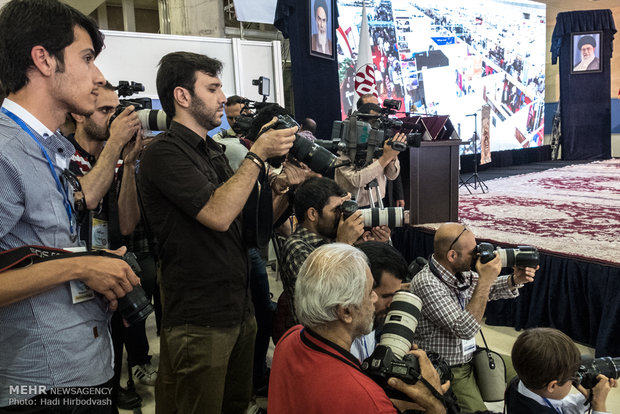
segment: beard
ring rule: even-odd
[[[96,124],[87,116],[83,125],[84,130],[90,139],[101,142],[109,140],[110,133],[109,129],[107,125],[103,126],[103,127]]]
[[[205,103],[201,98],[194,94],[192,94],[192,102],[189,108],[189,113],[196,121],[199,125],[208,130],[211,130],[220,125],[221,125],[221,116],[216,112],[220,109],[219,107],[214,110],[209,109]]]
[[[320,32],[322,31],[318,31],[318,43],[321,45],[326,45],[327,43],[327,33],[326,31]]]
[[[337,235],[338,225],[338,220],[333,223],[329,223],[325,218],[320,218],[317,227],[317,231],[322,237],[333,240],[336,239]]]

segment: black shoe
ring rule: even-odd
[[[142,399],[140,395],[134,390],[120,387],[118,392],[117,401],[117,407],[126,410],[132,410],[136,408],[140,408],[142,403]]]

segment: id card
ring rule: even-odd
[[[476,344],[475,337],[468,339],[463,339],[462,342],[463,356],[467,356],[473,353],[476,349]]]
[[[91,239],[92,243],[91,245],[93,250],[107,249],[109,248],[108,227],[108,222],[104,220],[94,217],[91,211]]]
[[[94,291],[83,283],[81,280],[75,279],[70,281],[70,285],[72,298],[72,303],[75,304],[85,302],[94,299],[95,297]],[[65,250],[75,252],[81,252],[86,251],[86,247],[71,247],[62,249]]]

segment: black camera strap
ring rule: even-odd
[[[0,272],[27,266],[51,260],[60,259],[71,257],[90,256],[102,256],[116,258],[122,260],[121,256],[102,250],[79,252],[71,252],[66,250],[42,246],[32,245],[27,245],[0,252]]]

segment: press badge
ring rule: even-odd
[[[93,217],[93,212],[91,212],[91,232],[92,250],[109,249],[108,226],[108,221]]]
[[[85,302],[94,299],[95,297],[94,291],[83,283],[80,279],[75,279],[70,281],[70,285],[73,305],[74,304]],[[82,252],[86,251],[86,248],[82,246],[78,247],[74,247],[64,248],[64,250],[75,252]]]
[[[462,342],[463,356],[466,356],[473,353],[475,351],[476,347],[475,337],[468,339],[463,339]]]

